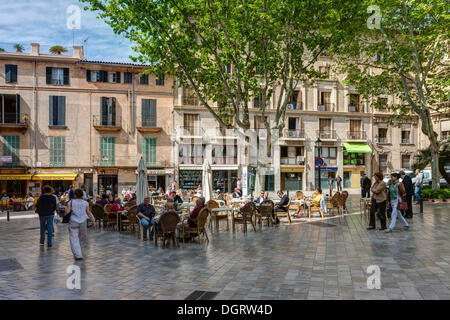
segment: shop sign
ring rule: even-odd
[[[7,163],[12,163],[12,156],[0,156],[0,162]]]

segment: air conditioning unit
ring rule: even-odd
[[[402,143],[404,144],[408,144],[409,143],[409,139],[402,139]]]
[[[291,137],[297,137],[298,135],[296,130],[288,130],[288,136]]]
[[[356,112],[357,110],[356,111],[356,106],[350,106],[352,105],[348,106],[349,113],[350,112]]]
[[[286,110],[294,110],[295,108],[294,104],[287,104],[286,108],[288,109]]]
[[[326,111],[326,109],[325,105],[318,105],[318,111]]]
[[[303,163],[305,161],[305,157],[303,156],[297,156],[297,163]]]

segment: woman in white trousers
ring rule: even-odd
[[[403,222],[405,230],[406,229],[410,228],[406,220],[398,209],[399,204],[406,194],[405,189],[403,185],[399,180],[400,176],[398,173],[392,173],[391,176],[391,182],[389,185],[389,203],[392,209],[391,218],[391,222],[388,229],[385,230],[386,233],[391,233],[394,229],[396,224],[397,216]]]

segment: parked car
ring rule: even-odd
[[[441,176],[440,180],[440,184],[443,185],[448,186],[448,184],[446,180]],[[450,175],[450,169],[447,169],[446,171],[447,175]]]
[[[428,169],[424,170],[423,171],[423,185],[432,185],[432,179],[431,170],[426,170]],[[412,183],[415,184],[416,178],[417,175],[416,175],[414,171],[412,174],[408,174],[412,179]]]
[[[409,176],[412,177],[412,175],[415,175],[413,171],[411,170],[405,169],[397,169],[392,171],[391,172],[391,173],[385,176],[383,180],[386,184],[387,184],[390,179],[390,175],[393,173],[398,173],[402,170]],[[401,177],[400,179],[400,183],[402,181]],[[414,180],[412,178],[413,182],[414,184]]]

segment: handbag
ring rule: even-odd
[[[70,221],[72,210],[71,211],[63,216],[62,223],[69,223]],[[69,201],[70,206],[71,205],[71,201]]]
[[[408,210],[408,206],[406,201],[401,201],[403,202],[399,202],[398,205],[398,210],[405,211],[403,210]]]

